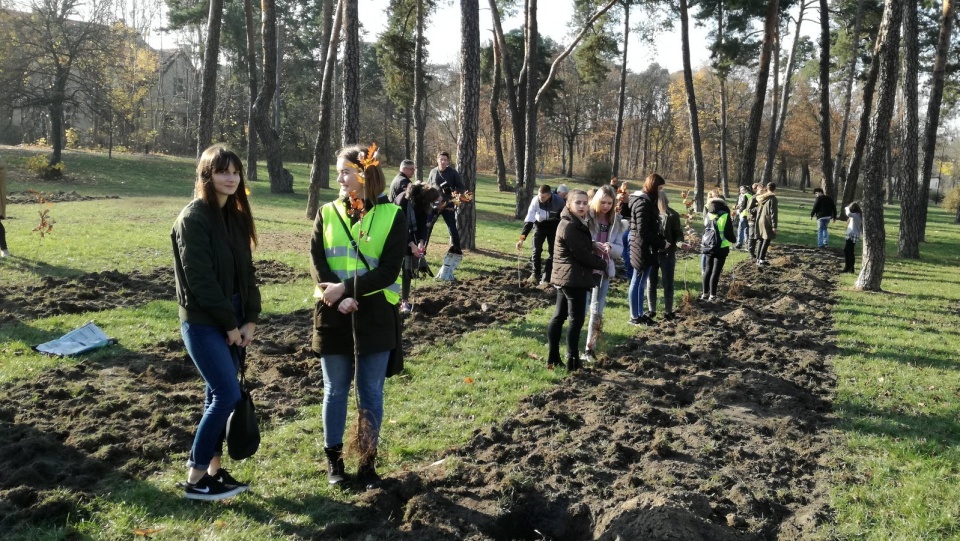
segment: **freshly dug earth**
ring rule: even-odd
[[[833,381],[828,362],[833,353],[831,309],[838,259],[835,253],[776,245],[771,267],[761,269],[746,263],[727,271],[722,287],[729,297],[717,303],[683,302],[680,321],[636,329],[636,338],[608,352],[603,360],[567,377],[556,389],[525,399],[514,416],[477,430],[469,442],[438,463],[388,475],[383,489],[362,494],[350,521],[303,533],[307,537],[353,539],[625,539],[798,539],[830,517],[819,472],[825,467]],[[188,449],[200,414],[202,383],[178,339],[146,351],[125,351],[98,364],[85,361],[31,379],[2,386],[0,402],[0,537],[24,523],[63,519],[76,511],[76,502],[103,489],[97,482],[114,469],[138,479],[166,467]],[[418,311],[405,326],[405,343],[456,339],[460,333],[505,322],[553,302],[553,291],[519,286],[510,272],[469,280],[456,288],[420,287]],[[300,406],[321,401],[322,381],[318,362],[308,353],[310,313],[306,310],[262,320],[259,341],[248,351],[258,404],[267,422],[294,414]],[[172,297],[170,272],[160,270],[128,276],[136,285],[103,287],[96,310]],[[52,300],[44,312],[24,313],[23,300],[66,299],[89,288],[79,279],[31,291],[7,291],[0,301],[0,323],[48,315],[60,305]],[[259,269],[277,269],[275,282],[290,279],[278,263],[264,263]],[[125,300],[118,290],[144,292]],[[547,369],[531,358],[531,369]]]

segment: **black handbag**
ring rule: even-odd
[[[229,456],[235,460],[241,460],[253,456],[259,448],[260,440],[260,434],[256,410],[245,381],[245,348],[234,347],[239,357],[241,397],[234,410],[228,419],[226,430],[226,439]]]

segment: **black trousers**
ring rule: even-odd
[[[729,247],[720,248],[718,255],[706,255],[706,267],[705,271],[702,275],[702,292],[708,295],[715,296],[717,295],[718,284],[725,261],[729,254]]]
[[[585,321],[586,307],[586,299],[589,288],[567,287],[562,287],[557,290],[557,302],[554,314],[547,327],[548,343],[548,364],[559,365],[561,361],[560,354],[560,340],[564,321],[569,319],[569,325],[566,343],[566,357],[575,359],[579,357],[579,339]]]
[[[845,262],[845,266],[842,272],[850,273],[854,272],[855,255],[854,250],[855,246],[855,242],[851,239],[847,238],[844,249]]]
[[[552,263],[554,252],[554,243],[558,223],[545,223],[541,222],[535,224],[533,230],[533,241],[531,245],[531,269],[537,280],[549,282],[551,278],[552,268]],[[543,246],[546,241],[548,256],[546,259],[542,259]]]
[[[760,241],[759,250],[757,256],[757,260],[766,260],[766,255],[769,247],[772,242],[773,238],[761,238]]]
[[[0,250],[7,250],[7,244],[6,239],[5,230],[2,219],[0,219]]]

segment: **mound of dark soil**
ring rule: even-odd
[[[834,381],[826,362],[834,350],[828,337],[833,286],[839,261],[804,249],[779,246],[775,251],[783,265],[760,269],[746,262],[734,270],[739,283],[739,298],[684,306],[685,317],[676,324],[638,329],[636,340],[609,352],[605,360],[572,375],[561,386],[524,401],[518,414],[494,426],[478,429],[469,443],[438,463],[394,477],[382,491],[365,495],[372,519],[393,518],[374,527],[369,523],[344,538],[351,539],[632,539],[657,540],[796,539],[812,534],[816,523],[830,519],[823,485],[818,482],[827,446]]]
[[[9,321],[27,321],[38,318],[67,314],[90,313],[122,307],[137,307],[153,301],[175,299],[173,266],[157,268],[147,271],[133,271],[125,274],[115,270],[90,273],[68,278],[44,277],[39,285],[0,289],[0,325]],[[258,280],[262,283],[286,283],[304,275],[295,269],[277,261],[256,261]]]
[[[52,192],[43,191],[42,195],[44,202],[51,203],[56,203],[86,201],[108,199],[119,199],[120,197],[115,195],[99,196],[95,196],[81,195],[75,191],[67,192],[62,191]],[[10,192],[8,202],[12,204],[38,204],[38,192],[22,191],[20,192]]]
[[[0,508],[0,536],[20,524],[62,519],[76,511],[76,502],[101,490],[99,483],[111,472],[138,478],[171,466],[171,458],[188,450],[202,412],[203,383],[179,339],[146,350],[126,351],[117,345],[119,353],[100,363],[85,361],[0,387]],[[259,337],[248,350],[248,375],[262,421],[268,426],[275,419],[293,416],[302,406],[322,401],[322,375],[319,362],[309,351],[312,318],[309,309],[263,319],[258,327]],[[404,344],[422,344],[450,340],[482,327],[513,319],[553,301],[553,290],[524,288],[500,275],[459,282],[453,287],[434,283],[418,284],[418,312],[405,323]],[[130,306],[174,297],[172,269],[156,269],[143,273],[98,272],[72,279],[45,279],[44,286],[9,292],[0,302],[0,314],[7,314],[7,320]],[[273,262],[257,262],[258,278],[264,283],[283,283],[302,276],[295,269]],[[32,300],[25,311],[18,302]]]
[[[517,414],[475,432],[469,442],[437,463],[389,476],[382,490],[362,494],[354,521],[308,532],[316,538],[371,539],[611,539],[798,539],[830,516],[819,474],[825,455],[834,381],[829,369],[832,292],[839,261],[822,252],[775,245],[773,254],[784,266],[739,265],[723,283],[733,298],[714,303],[686,302],[680,322],[636,329],[637,337],[549,391],[524,400]],[[63,518],[76,510],[76,502],[103,489],[97,483],[112,471],[138,478],[165,467],[189,448],[201,411],[203,385],[178,339],[144,351],[126,351],[98,363],[85,361],[0,388],[0,520],[0,536],[21,524]],[[452,339],[481,327],[503,323],[554,301],[553,289],[522,288],[506,273],[461,282],[453,287],[431,283],[416,285],[416,313],[405,322],[405,345]],[[309,353],[310,313],[304,310],[264,319],[248,356],[255,398],[267,425],[323,398],[319,362]],[[170,286],[173,278],[159,270],[139,276],[136,291]],[[120,306],[116,285],[98,290],[102,306]],[[82,290],[62,283],[48,289],[64,299]],[[160,294],[156,290],[128,302],[145,302]],[[287,269],[275,269],[276,281],[288,279]],[[46,299],[46,288],[33,293]]]

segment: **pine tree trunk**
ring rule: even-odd
[[[771,91],[772,102],[770,112],[770,129],[768,130],[767,151],[767,159],[764,164],[761,183],[765,184],[771,181],[767,180],[772,177],[775,155],[774,145],[777,130],[778,114],[778,93],[780,92],[779,81],[779,75],[780,39],[779,32],[777,32],[774,45],[773,54],[773,87]]]
[[[857,137],[849,168],[843,194],[842,205],[845,209],[855,199],[859,175],[863,156],[870,133],[870,121],[872,117],[873,98],[878,77],[880,63],[877,59],[881,48],[880,35],[878,35],[875,43],[871,65],[867,78],[863,85],[862,96],[863,104]]]
[[[821,186],[826,194],[834,200],[836,199],[836,193],[833,175],[832,148],[830,126],[831,115],[830,98],[830,39],[829,14],[827,0],[819,0],[820,5],[821,38],[820,67],[819,71],[820,83],[820,135],[821,157]]]
[[[343,20],[343,71],[342,82],[343,112],[341,128],[341,146],[360,143],[360,109],[359,88],[360,80],[359,76],[360,66],[359,37],[358,0],[345,0]]]
[[[852,103],[852,91],[853,83],[856,73],[856,68],[859,57],[859,46],[856,51],[852,52],[846,80],[844,104],[844,109],[838,142],[835,163],[835,170],[836,188],[838,192],[845,193],[846,179],[844,172],[845,148]],[[859,0],[855,17],[852,43],[859,44],[863,17],[864,0]],[[845,216],[845,211],[841,211],[841,213]]]
[[[614,152],[612,172],[612,177],[619,177],[620,171],[620,158],[626,96],[627,62],[628,56],[629,23],[630,3],[624,3],[624,21],[622,47],[623,47],[621,69],[621,73],[618,100],[618,108],[615,137],[614,146]]]
[[[293,179],[291,174],[283,168],[282,153],[279,135],[268,120],[269,110],[276,91],[277,49],[276,0],[261,0],[262,14],[262,28],[263,78],[260,90],[253,107],[256,128],[266,154],[271,193],[293,193]]]
[[[257,181],[257,136],[254,106],[258,92],[256,50],[255,23],[253,13],[252,0],[244,0],[244,8],[246,31],[246,37],[249,95],[247,134],[246,179],[252,182]]]
[[[497,177],[498,191],[504,192],[509,190],[506,172],[506,166],[501,138],[502,136],[502,127],[499,110],[499,106],[502,88],[502,83],[501,62],[499,58],[499,50],[497,46],[493,44],[492,48],[493,56],[493,78],[489,108],[491,119],[493,141],[497,168]]]
[[[894,112],[899,55],[900,27],[902,12],[900,0],[886,0],[883,18],[878,36],[878,53],[873,60],[879,65],[878,84],[879,89],[876,109],[872,117],[864,171],[863,224],[863,265],[854,287],[859,290],[880,291],[885,261],[885,234],[883,200],[883,169],[884,155],[887,145],[890,125]]]
[[[539,61],[538,46],[539,38],[537,20],[537,0],[527,0],[525,43],[525,71],[526,75],[525,118],[524,183],[517,186],[516,211],[518,216],[526,209],[533,195],[537,176],[537,112],[536,99],[538,88],[538,67]]]
[[[479,7],[478,0],[461,0],[461,77],[459,127],[460,131],[457,154],[457,165],[466,190],[476,193],[477,145],[479,126],[480,92],[480,58]],[[476,249],[476,204],[474,202],[460,206],[457,216],[457,226],[461,235],[462,248]]]
[[[216,106],[216,93],[220,39],[223,9],[223,0],[211,0],[208,14],[206,44],[205,44],[201,86],[200,111],[198,125],[197,153],[198,157],[211,145]]]
[[[920,242],[925,241],[925,229],[927,221],[927,214],[933,162],[936,149],[936,138],[939,125],[944,88],[945,75],[956,8],[955,0],[943,0],[942,13],[940,20],[940,29],[935,58],[928,102],[926,125],[924,131],[922,175],[922,186],[920,190],[920,199],[922,203],[920,220],[921,228]]]
[[[698,116],[690,56],[688,9],[687,0],[680,0],[680,11],[683,65],[683,73],[687,102],[691,141],[693,152],[693,160],[695,195],[695,206],[698,211],[702,211],[704,207],[704,193],[705,183],[703,158],[699,128]]]
[[[917,39],[917,12],[919,8],[916,0],[902,0],[903,4],[903,83],[902,102],[904,106],[906,118],[900,156],[900,178],[901,215],[898,242],[898,256],[915,259],[920,257],[919,246],[923,225],[920,221],[920,208],[923,204],[924,195],[919,193],[923,182],[918,178],[917,147],[919,140],[918,95],[914,89],[918,88],[919,50]]]
[[[306,216],[308,220],[313,220],[320,207],[320,190],[329,188],[330,184],[329,178],[330,144],[331,137],[333,89],[334,85],[333,76],[337,62],[337,47],[342,27],[343,1],[338,1],[334,12],[330,14],[332,19],[328,40],[325,46],[325,57],[321,79],[321,84],[319,100],[320,104],[320,111],[318,121],[318,130],[315,143],[310,175],[310,183]],[[324,0],[325,4],[324,9],[325,13],[328,5],[332,5],[332,0]]]
[[[424,25],[425,11],[424,0],[416,0],[416,34],[415,39],[413,119],[414,127],[414,159],[416,166],[415,176],[418,181],[423,181],[422,171],[426,160],[424,147],[425,139],[425,90],[424,68],[425,56],[425,44]]]
[[[523,171],[525,162],[524,152],[525,146],[524,115],[518,99],[522,91],[518,86],[509,56],[506,52],[506,44],[503,32],[498,8],[495,0],[488,0],[491,13],[495,41],[494,46],[497,48],[502,69],[506,98],[511,121],[516,175],[516,190],[524,183]],[[526,212],[526,206],[519,207],[515,208],[515,218],[522,219]]]
[[[767,5],[767,10],[765,18],[764,34],[753,103],[748,123],[746,138],[741,157],[740,176],[739,185],[749,185],[753,184],[755,164],[762,120],[773,45],[779,26],[779,0],[770,0]]]
[[[781,141],[784,127],[787,118],[789,102],[792,89],[792,77],[796,63],[797,52],[801,37],[801,28],[806,9],[810,3],[805,0],[800,5],[793,42],[785,71],[785,78],[783,83],[777,116],[776,129],[771,147],[768,151],[767,158],[770,164],[770,172],[769,177],[765,169],[762,182],[765,184],[772,181],[772,173],[773,163]]]

